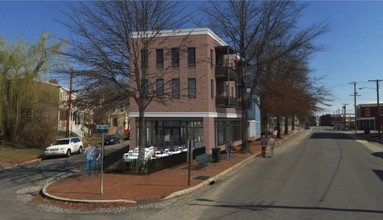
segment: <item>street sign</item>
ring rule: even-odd
[[[109,126],[110,125],[96,125],[96,132],[101,133],[108,132]]]

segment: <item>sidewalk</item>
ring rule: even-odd
[[[187,193],[201,187],[214,183],[219,178],[225,175],[225,174],[242,166],[256,157],[260,151],[259,143],[255,142],[250,145],[252,154],[242,154],[238,152],[232,152],[231,157],[228,161],[225,154],[221,154],[221,160],[216,163],[210,163],[204,168],[197,170],[191,170],[190,185],[188,187],[188,167],[187,163],[182,164],[148,175],[137,175],[104,173],[103,191],[102,195],[100,191],[100,176],[86,176],[83,171],[64,179],[49,184],[44,187],[43,192],[46,196],[57,200],[73,202],[90,202],[94,203],[111,202],[122,202],[133,203],[150,200],[169,198]],[[194,160],[192,164],[197,164]]]
[[[216,163],[210,163],[204,168],[197,170],[191,170],[190,187],[188,184],[188,167],[187,163],[182,164],[148,175],[137,175],[104,173],[103,190],[103,194],[101,194],[100,180],[100,176],[86,176],[84,171],[79,172],[71,176],[46,185],[43,189],[43,194],[48,197],[59,201],[89,203],[89,204],[136,203],[174,197],[189,193],[199,188],[212,184],[220,179],[239,169],[243,166],[257,158],[261,151],[259,141],[255,141],[250,144],[251,153],[244,154],[237,151],[233,151],[228,161],[225,154],[221,154],[221,160]],[[297,133],[293,132],[286,136],[283,134],[281,139],[277,139],[276,146],[280,145],[280,143]],[[196,160],[192,164],[196,165]]]

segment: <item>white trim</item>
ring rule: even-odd
[[[218,118],[241,118],[241,114],[229,113],[206,112],[205,112],[145,112],[144,116],[147,117],[168,118],[192,118],[199,117]],[[129,118],[134,118],[139,117],[139,112],[130,112],[129,114]]]
[[[361,118],[357,118],[357,121],[361,120],[359,121],[366,120],[375,120],[375,117],[359,117]]]
[[[186,29],[175,29],[167,30],[153,31],[141,32],[139,36],[139,32],[133,32],[132,34],[132,38],[142,38],[138,36],[155,37],[153,36],[160,37],[181,36],[194,35],[208,35],[218,42],[221,46],[227,46],[227,44],[213,32],[208,28],[190,28]]]

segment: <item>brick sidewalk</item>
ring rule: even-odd
[[[237,152],[232,152],[230,160],[227,160],[225,154],[221,154],[221,161],[217,163],[209,163],[206,167],[199,170],[191,170],[190,186],[188,186],[188,165],[185,163],[148,175],[110,174],[104,174],[103,190],[103,194],[100,193],[100,176],[86,176],[84,172],[81,172],[65,179],[52,183],[46,188],[46,192],[54,196],[74,200],[128,200],[138,202],[148,200],[165,198],[175,192],[183,190],[197,185],[209,178],[214,176],[232,167],[250,157],[254,157],[260,152],[260,148],[258,142],[254,142],[250,146],[252,154],[244,154]],[[193,161],[194,165],[197,162]]]

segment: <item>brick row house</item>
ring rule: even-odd
[[[146,65],[147,71],[152,75],[150,84],[156,87],[157,95],[161,97],[168,93],[169,98],[165,104],[155,100],[149,104],[145,112],[146,146],[156,146],[160,149],[168,148],[170,149],[185,145],[188,139],[193,139],[197,147],[206,147],[206,151],[209,155],[215,146],[224,149],[224,145],[227,140],[231,140],[237,145],[241,143],[241,98],[239,74],[235,67],[239,57],[227,44],[208,28],[197,28],[198,29],[163,30],[146,51],[141,51],[141,65]],[[138,128],[138,118],[139,114],[138,106],[131,97],[129,118],[131,131],[131,146],[137,146]]]
[[[383,121],[383,106],[379,106],[379,112],[378,110],[376,102],[375,104],[361,104],[357,105],[356,109],[357,113],[357,124],[358,130],[377,130],[378,126],[378,119],[379,121],[380,128],[382,131]]]

